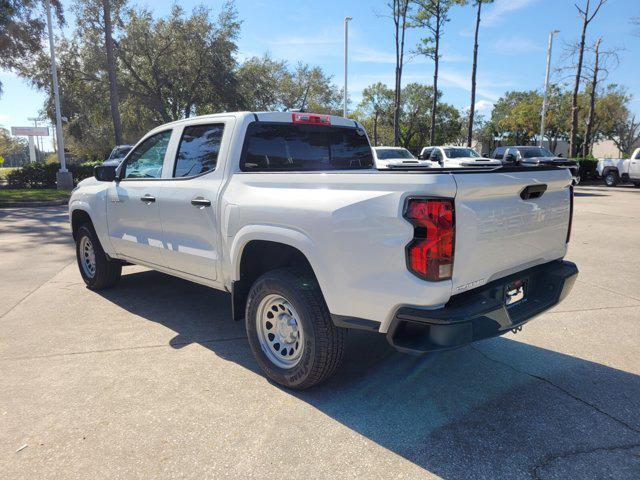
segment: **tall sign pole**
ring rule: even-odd
[[[68,189],[73,188],[73,182],[71,174],[66,167],[62,126],[61,109],[60,105],[59,90],[56,61],[55,56],[50,0],[45,0],[46,5],[48,29],[50,51],[51,63],[51,69],[54,94],[56,121],[56,133],[58,158],[60,163],[60,169],[57,175],[57,187],[60,189]]]
[[[344,76],[344,95],[343,116],[347,118],[348,89],[347,91],[348,69],[348,22],[352,20],[352,17],[348,16],[344,20]]]
[[[546,68],[546,72],[543,96],[543,100],[541,116],[540,136],[539,141],[539,146],[542,147],[543,145],[545,129],[545,121],[547,105],[548,88],[549,82],[550,72],[551,54],[552,52],[553,36],[560,31],[558,30],[554,30],[549,33]]]

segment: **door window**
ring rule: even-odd
[[[185,127],[180,142],[176,159],[173,176],[177,178],[194,176],[215,170],[224,128],[224,124],[193,125]]]
[[[124,175],[124,179],[155,178],[161,178],[162,170],[165,155],[171,135],[171,130],[166,130],[150,137],[143,141],[129,156],[126,163]]]

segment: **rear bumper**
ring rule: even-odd
[[[400,351],[419,353],[457,348],[475,341],[498,336],[518,327],[562,301],[572,289],[578,274],[577,266],[571,262],[558,260],[531,268],[489,283],[476,289],[453,296],[445,306],[439,309],[431,310],[418,307],[400,307],[396,312],[387,333],[387,338],[390,344]],[[524,280],[526,284],[525,298],[517,303],[507,307],[505,301],[507,287],[517,280]]]

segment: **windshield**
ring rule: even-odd
[[[408,150],[404,149],[385,149],[375,148],[376,152],[377,158],[381,160],[396,159],[413,159],[415,158]]]
[[[526,147],[524,148],[520,148],[519,150],[523,158],[547,157],[552,157],[554,156],[550,151],[543,147]]]
[[[472,149],[468,148],[444,148],[444,151],[447,158],[460,158],[471,157],[476,158],[481,156]]]

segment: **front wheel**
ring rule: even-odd
[[[76,254],[78,266],[82,277],[86,285],[91,289],[97,290],[110,287],[116,284],[120,278],[122,267],[120,263],[109,258],[104,251],[94,230],[90,224],[85,224],[79,228],[76,234]]]
[[[604,179],[606,186],[611,187],[615,187],[619,182],[619,178],[617,172],[611,171],[610,171],[605,175]]]
[[[321,292],[315,280],[311,276],[288,270],[275,270],[262,275],[253,285],[248,296],[245,320],[247,334],[251,349],[260,367],[270,379],[283,386],[299,390],[308,388],[321,382],[333,375],[341,360],[344,346],[344,330],[334,325]]]

